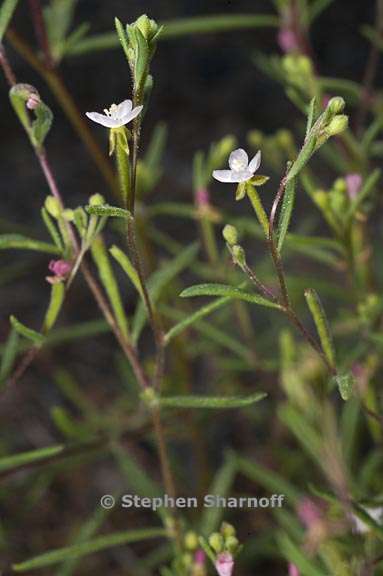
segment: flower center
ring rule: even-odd
[[[236,158],[232,160],[232,162],[231,167],[233,171],[242,171],[246,169],[247,168],[247,164],[245,160],[243,159]]]
[[[118,107],[116,104],[112,104],[109,109],[104,109],[104,114],[105,112],[106,116],[116,119],[117,117]]]

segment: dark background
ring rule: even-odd
[[[254,51],[277,52],[275,29],[238,31],[167,39],[160,42],[153,63],[154,89],[143,131],[143,150],[157,121],[166,121],[169,132],[164,161],[165,173],[151,200],[192,201],[192,159],[196,150],[208,148],[211,142],[229,133],[236,135],[240,145],[246,147],[246,133],[254,128],[270,133],[282,127],[294,127],[299,115],[285,96],[281,87],[258,71],[253,62]],[[13,452],[37,445],[47,445],[61,440],[52,429],[47,408],[58,401],[49,377],[51,366],[56,365],[72,369],[99,406],[113,394],[113,385],[103,385],[111,380],[110,352],[115,347],[111,337],[101,336],[80,346],[70,346],[49,353],[34,364],[15,390],[9,391],[0,409],[5,442]],[[1,231],[34,231],[36,237],[43,238],[44,233],[39,218],[39,209],[48,191],[30,146],[9,105],[6,82],[0,77],[0,165]],[[320,74],[362,81],[369,45],[359,32],[362,24],[373,22],[374,1],[336,0],[312,27],[312,42]],[[88,196],[98,192],[108,197],[108,192],[93,163],[44,83],[5,42],[9,58],[19,81],[34,84],[54,112],[56,121],[46,143],[50,158],[68,207],[86,203]],[[143,13],[161,21],[198,15],[222,13],[266,13],[274,11],[271,2],[259,0],[247,1],[165,1],[79,0],[75,23],[91,22],[91,34],[112,31],[114,15],[124,22],[134,20]],[[130,97],[129,71],[122,50],[117,49],[67,59],[60,68],[64,79],[82,111],[101,110],[106,106]],[[5,340],[9,328],[8,317],[12,312],[29,326],[37,326],[42,316],[50,290],[45,280],[49,258],[38,256],[0,253],[4,272],[0,279],[1,296],[0,339]],[[36,528],[36,535],[26,548],[24,553],[62,544],[73,520],[63,505],[85,517],[94,504],[93,492],[84,485],[93,481],[92,471],[88,470],[84,477],[61,476],[45,509],[41,510],[38,518],[27,514],[25,526]],[[85,290],[74,291],[68,303],[63,323],[98,317],[98,312]],[[4,507],[13,533],[13,547],[21,559],[24,551],[23,512],[13,499]],[[35,45],[26,5],[21,4],[14,20],[15,29]],[[102,486],[113,489],[119,483],[106,464],[97,466],[97,494]],[[228,206],[232,198],[222,199],[222,187],[214,185],[211,193],[215,204]],[[91,127],[104,150],[108,147],[106,130],[95,124]],[[185,232],[183,224],[172,231],[183,242],[195,236],[195,228]],[[88,495],[88,501],[75,500],[76,488]],[[62,510],[59,529],[55,509]],[[50,525],[57,532],[46,540]]]

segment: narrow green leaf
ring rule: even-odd
[[[279,220],[278,229],[278,242],[277,247],[279,252],[281,253],[286,236],[290,221],[294,205],[295,198],[296,182],[296,177],[287,182],[283,199],[282,204]]]
[[[245,407],[253,404],[265,398],[268,394],[260,392],[244,397],[222,397],[194,396],[184,396],[162,397],[159,399],[161,407],[163,407],[197,409],[231,409]]]
[[[27,327],[23,324],[14,316],[10,316],[10,320],[11,324],[17,333],[31,341],[38,346],[42,345],[44,340],[44,336],[40,333],[34,330]]]
[[[124,51],[126,56],[129,61],[129,45],[126,33],[122,24],[118,18],[115,18],[115,25],[117,33],[118,39]],[[111,41],[112,38],[113,40],[113,47],[117,47],[118,46],[118,42],[116,38],[115,39],[115,35],[113,32],[113,36],[109,35]],[[105,48],[105,45],[102,47]],[[89,43],[89,38],[88,41]]]
[[[171,280],[180,274],[182,270],[188,267],[196,258],[199,248],[199,244],[195,243],[183,250],[172,260],[164,265],[151,275],[147,283],[149,294],[152,302],[157,302],[160,296],[162,291]],[[133,319],[132,332],[133,341],[137,342],[147,318],[147,312],[142,299],[138,305]]]
[[[207,493],[226,497],[231,490],[237,471],[237,460],[235,454],[232,452],[228,452],[222,465],[216,474],[210,487]],[[200,531],[203,536],[208,537],[214,531],[218,529],[221,520],[224,512],[224,508],[216,507],[208,507],[203,510],[200,522]]]
[[[312,22],[335,0],[314,0],[311,4],[309,8],[309,18],[310,22]]]
[[[92,255],[97,266],[101,281],[107,293],[118,323],[119,327],[124,335],[128,336],[128,324],[119,289],[113,270],[111,266],[106,248],[101,236],[98,236],[93,242],[91,246]]]
[[[34,110],[35,114],[35,119],[32,123],[32,136],[34,140],[38,147],[42,146],[48,134],[52,124],[53,120],[53,115],[49,107],[45,105],[41,100],[39,104]]]
[[[301,493],[296,487],[275,471],[267,468],[255,461],[246,458],[238,457],[237,462],[238,471],[256,483],[261,485],[269,491],[285,495],[286,497],[292,505],[296,504],[301,498]]]
[[[44,206],[41,210],[41,215],[47,229],[51,237],[59,252],[62,253],[65,247],[59,232],[52,218]]]
[[[340,394],[341,398],[345,401],[349,400],[352,396],[355,385],[355,379],[351,372],[342,374],[338,374],[332,377],[331,382],[337,386]]]
[[[306,301],[314,321],[320,340],[323,351],[331,366],[335,367],[336,360],[335,359],[335,352],[333,344],[333,341],[326,315],[318,295],[314,289],[307,289],[305,292]]]
[[[13,15],[18,3],[18,0],[3,0],[0,10],[0,43],[2,42],[4,35]]]
[[[18,351],[19,337],[17,331],[13,328],[12,328],[6,341],[2,356],[0,370],[0,383],[4,382],[10,373],[17,355]]]
[[[287,176],[287,182],[292,179],[296,177],[305,166],[315,151],[316,141],[315,135],[311,133],[308,135],[307,139],[302,148],[297,158],[290,169]]]
[[[85,208],[88,213],[93,215],[111,217],[116,217],[120,218],[129,219],[133,217],[129,211],[122,208],[105,204],[106,205],[87,205]]]
[[[165,529],[161,528],[145,528],[130,531],[118,532],[113,534],[100,536],[91,541],[47,552],[41,555],[21,563],[15,564],[12,567],[15,572],[23,572],[44,567],[49,566],[68,560],[86,556],[112,547],[125,545],[150,539],[166,537],[167,533]]]
[[[223,32],[238,29],[247,29],[267,27],[277,28],[279,24],[279,20],[278,16],[266,14],[224,14],[199,17],[184,18],[177,20],[163,22],[164,29],[159,37],[160,40],[164,39],[181,37],[187,35],[214,33]],[[116,26],[118,34],[118,39],[115,33],[106,33],[92,36],[83,40],[71,48],[68,53],[72,55],[78,55],[99,50],[114,49],[119,47],[119,39],[126,54],[127,48],[124,31],[122,24],[117,19]]]
[[[309,136],[315,120],[316,108],[316,97],[314,97],[310,102],[308,113],[307,123],[306,128],[306,138]]]
[[[306,576],[327,576],[327,573],[318,568],[312,560],[303,552],[300,549],[285,533],[280,533],[277,537],[279,547],[288,561],[292,563]]]
[[[145,471],[138,463],[135,458],[131,453],[127,452],[126,448],[114,443],[111,447],[111,452],[116,459],[123,474],[129,484],[130,489],[139,495],[154,498],[162,495],[162,491],[160,486],[155,481],[148,472]]]
[[[262,297],[255,294],[249,293],[239,288],[220,284],[200,284],[187,288],[181,292],[180,296],[184,298],[188,297],[207,296],[221,296],[233,299],[237,299],[246,301],[250,303],[257,304],[263,306],[277,309],[281,309],[281,306]]]
[[[56,445],[49,447],[38,449],[0,458],[0,472],[5,472],[11,470],[16,469],[25,465],[50,458],[59,454],[64,450],[65,446],[63,445]]]
[[[364,524],[368,526],[373,533],[381,540],[383,539],[383,526],[375,520],[372,517],[364,507],[354,502],[353,501],[352,505],[355,514]]]
[[[50,302],[44,319],[42,332],[46,333],[51,329],[55,323],[63,303],[65,295],[65,287],[63,282],[52,284]]]
[[[264,209],[260,198],[256,189],[249,183],[248,183],[246,187],[246,191],[259,222],[263,230],[265,237],[268,238],[269,236],[269,221],[266,213]]]
[[[194,323],[230,302],[232,298],[226,297],[222,297],[224,298],[217,299],[211,303],[201,308],[192,314],[186,317],[171,328],[165,336],[165,340],[166,344],[170,342],[174,337],[181,333]]]
[[[52,254],[59,254],[60,250],[57,246],[45,242],[32,239],[24,236],[20,234],[4,234],[0,236],[0,250],[5,249],[21,249],[32,250]]]
[[[132,264],[127,254],[123,252],[120,248],[114,245],[109,250],[112,255],[122,268],[140,295],[143,296],[142,289],[137,271]]]

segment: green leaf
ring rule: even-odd
[[[123,252],[120,248],[114,245],[109,250],[112,255],[119,264],[130,280],[142,298],[143,294],[138,274],[136,270],[132,264],[127,254]]]
[[[169,343],[174,337],[181,333],[185,330],[190,326],[205,316],[210,314],[221,307],[227,304],[232,300],[228,297],[224,297],[219,299],[218,299],[194,312],[193,314],[189,315],[172,327],[165,336],[165,344]]]
[[[371,532],[381,540],[383,539],[383,526],[375,520],[370,515],[362,506],[354,502],[353,501],[352,507],[356,516],[365,524],[370,528]]]
[[[210,487],[207,493],[226,497],[231,490],[237,471],[237,460],[235,454],[232,452],[228,452],[222,465],[216,474]],[[224,508],[216,507],[208,507],[203,510],[200,522],[200,531],[203,536],[208,537],[214,531],[218,529],[220,521],[222,518],[224,512]]]
[[[285,556],[287,560],[296,566],[304,576],[327,576],[327,573],[318,568],[312,560],[303,552],[300,549],[285,533],[281,533],[276,537],[281,551]]]
[[[316,110],[316,97],[314,97],[310,102],[308,113],[307,123],[306,128],[306,138],[309,136],[315,120]]]
[[[207,296],[218,296],[247,301],[247,302],[263,306],[278,309],[283,309],[280,305],[270,301],[258,295],[246,292],[240,288],[219,284],[200,284],[187,288],[181,292],[180,296],[184,298],[188,297]]]
[[[51,127],[53,120],[53,115],[50,109],[42,101],[34,110],[36,118],[32,123],[32,136],[34,141],[38,147],[42,146],[49,131]]]
[[[118,39],[123,49],[128,60],[129,61],[130,54],[129,53],[129,45],[127,37],[124,28],[122,24],[118,18],[115,18],[115,25],[117,33]],[[109,35],[109,40],[113,39],[113,47],[117,47],[118,46],[118,42],[115,37],[115,35],[113,32],[113,36]],[[106,48],[104,44],[103,49]]]
[[[90,541],[59,549],[49,551],[41,555],[21,563],[15,564],[12,567],[15,572],[23,572],[44,567],[49,566],[68,560],[86,556],[112,547],[119,546],[156,538],[166,537],[167,533],[165,529],[161,528],[145,528],[130,531],[118,532],[113,534],[100,536]]]
[[[3,0],[0,10],[0,43],[2,42],[4,35],[13,15],[18,3],[18,0]]]
[[[286,496],[292,505],[296,504],[301,499],[301,493],[296,487],[275,471],[267,468],[255,461],[246,458],[238,457],[237,462],[238,471],[240,472],[258,485],[259,484],[271,492],[282,494]]]
[[[15,360],[17,356],[18,351],[19,337],[17,331],[13,328],[12,328],[6,341],[2,356],[1,364],[0,369],[0,383],[4,383],[11,372]]]
[[[249,182],[246,186],[246,191],[259,222],[264,232],[265,237],[268,238],[269,236],[269,221],[257,191]]]
[[[349,372],[350,373],[338,374],[332,377],[331,382],[337,386],[340,394],[341,398],[345,401],[349,400],[352,396],[355,385],[355,379],[353,375]]]
[[[331,3],[335,0],[314,0],[311,4],[309,8],[309,18],[310,22],[313,22]]]
[[[314,289],[307,289],[305,292],[305,298],[314,321],[320,340],[323,351],[328,361],[332,367],[335,367],[336,362],[335,357],[335,352],[333,344],[333,341],[326,315],[318,295]]]
[[[42,332],[46,333],[51,329],[55,323],[58,315],[60,311],[64,300],[65,294],[65,287],[63,282],[58,282],[60,283],[53,284],[51,288],[51,293],[50,302],[44,319]]]
[[[40,98],[37,90],[32,86],[28,84],[19,84],[13,86],[9,93],[11,103],[20,121],[28,135],[31,143],[34,148],[41,148],[50,129],[53,119],[53,115],[51,111]],[[34,120],[32,120],[26,105],[28,101],[32,96],[36,101],[36,105],[33,110]]]
[[[19,334],[27,339],[32,341],[36,346],[41,346],[44,341],[44,336],[40,333],[34,330],[27,327],[23,324],[14,316],[10,316],[10,320],[11,324],[18,334]]]
[[[279,220],[278,229],[278,242],[277,247],[279,252],[281,253],[286,236],[290,221],[294,205],[295,198],[296,182],[296,177],[287,182],[283,199],[282,204]]]
[[[196,409],[231,409],[245,407],[253,404],[265,398],[268,394],[260,392],[244,397],[235,396],[229,397],[186,396],[160,397],[159,402],[162,407]]]
[[[279,25],[279,20],[278,16],[265,14],[224,14],[199,17],[184,18],[177,20],[163,22],[164,28],[159,38],[160,40],[164,39],[181,37],[187,35],[223,32],[238,29],[249,29],[267,27],[277,28]],[[83,40],[69,49],[68,53],[74,55],[78,55],[99,50],[114,49],[119,47],[119,40],[127,54],[127,44],[124,40],[125,34],[122,24],[116,19],[116,25],[118,36],[118,40],[115,33],[108,33],[92,36]]]
[[[147,283],[148,292],[153,303],[159,300],[162,291],[169,282],[179,274],[185,268],[189,267],[196,257],[199,250],[199,245],[195,243],[183,250],[172,260],[163,266],[158,270],[152,274]],[[133,341],[136,343],[146,322],[147,312],[142,299],[136,309],[132,325],[132,333]]]
[[[46,208],[42,207],[41,211],[41,215],[47,229],[53,241],[56,246],[59,253],[63,253],[65,248],[65,247],[59,232],[56,227],[56,225],[53,220]]]
[[[148,44],[146,40],[138,27],[135,27],[135,37],[137,42],[136,57],[135,65],[134,70],[134,74],[136,86],[138,90],[142,90],[148,71],[150,58]]]
[[[111,447],[111,451],[119,465],[121,471],[129,484],[130,489],[133,490],[136,494],[147,497],[154,498],[162,495],[162,490],[149,473],[144,470],[138,463],[133,455],[127,451],[125,447],[120,446],[119,444],[113,443]]]
[[[128,336],[128,324],[119,289],[112,267],[109,260],[108,254],[101,236],[98,236],[93,242],[91,246],[91,252],[98,269],[99,275],[102,283],[106,291],[120,329],[124,336]]]
[[[24,236],[20,234],[4,234],[0,236],[0,250],[9,249],[21,249],[32,250],[52,254],[59,254],[60,250],[57,246],[45,242],[32,239]]]
[[[57,445],[30,451],[24,452],[10,456],[7,456],[0,458],[0,472],[6,472],[10,470],[16,469],[29,464],[43,460],[48,459],[59,454],[64,450],[65,446],[63,445]]]
[[[51,53],[55,61],[57,62],[61,59],[65,52],[66,38],[73,20],[75,7],[77,0],[51,0],[50,4],[44,8],[44,17],[49,43]]]
[[[133,217],[129,211],[122,208],[105,204],[106,205],[87,205],[85,208],[88,213],[93,215],[111,217],[115,217],[127,219],[131,219]]]

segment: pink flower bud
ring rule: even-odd
[[[303,498],[299,503],[297,509],[297,513],[299,518],[306,527],[306,528],[310,528],[321,520],[322,516],[322,511],[318,505],[310,498]]]
[[[219,554],[218,555],[215,563],[215,567],[219,576],[231,576],[233,572],[234,565],[234,561],[232,555],[228,552],[224,552]]]
[[[300,574],[298,569],[295,564],[289,563],[289,565],[288,576],[300,576]]]
[[[50,284],[55,284],[62,281],[66,279],[70,272],[72,268],[71,263],[65,260],[51,260],[49,264],[48,268],[55,276],[47,276],[46,279]]]
[[[201,549],[196,550],[196,551],[194,555],[194,564],[197,566],[203,566],[205,563],[206,556],[204,551]]]
[[[348,174],[345,178],[346,183],[347,187],[347,192],[350,199],[353,200],[357,195],[361,187],[362,183],[362,178],[360,174]]]
[[[26,103],[27,108],[31,110],[35,110],[37,108],[41,101],[39,95],[34,93],[31,93]]]

